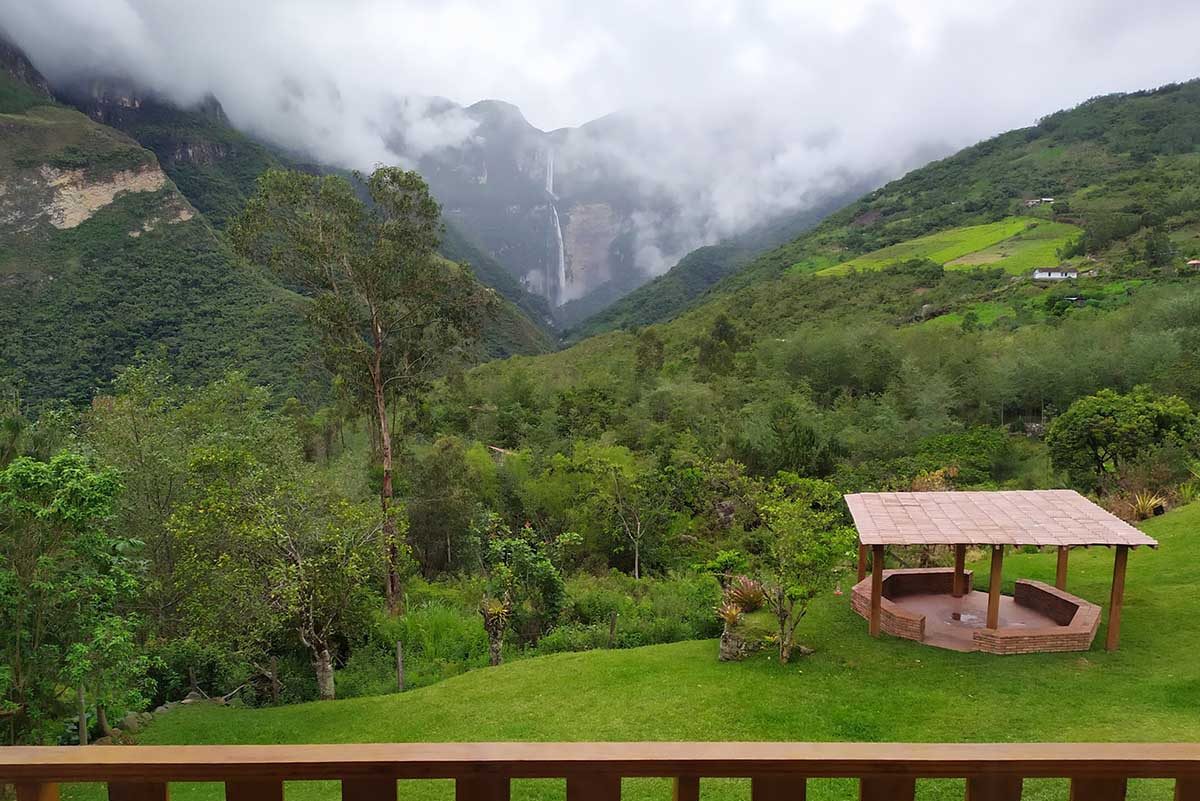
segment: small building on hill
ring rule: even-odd
[[[1191,259],[1186,262],[1186,266],[1190,269],[1200,269],[1200,259]]]
[[[1041,267],[1035,269],[1033,273],[1033,280],[1038,281],[1049,281],[1072,280],[1077,279],[1079,274],[1078,269],[1071,267]]]

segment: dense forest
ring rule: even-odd
[[[630,323],[554,353],[482,361],[501,300],[449,255],[440,211],[419,174],[388,166],[353,180],[264,159],[250,184],[176,174],[153,192],[128,193],[68,231],[35,227],[5,236],[0,294],[6,371],[0,418],[0,711],[9,742],[80,742],[99,736],[121,740],[122,718],[194,692],[250,706],[390,692],[528,655],[715,637],[759,608],[757,642],[786,662],[803,650],[807,604],[846,581],[854,544],[841,494],[852,491],[1075,487],[1131,521],[1200,495],[1200,285],[1189,260],[1200,256],[1200,196],[1189,181],[1200,159],[1200,82],[1097,99],[918,170],[852,203],[809,232],[752,258],[740,244],[697,252],[681,266],[699,277],[639,295],[596,327]],[[104,177],[158,163],[137,142],[12,83],[0,97],[13,131],[0,154],[13,181],[46,162]],[[1032,266],[1072,268],[1072,281],[1032,281]],[[914,566],[946,558],[934,548],[895,553]],[[146,228],[145,221],[184,207],[198,216]],[[62,141],[17,133],[61,129]],[[164,254],[189,253],[188,271]]]

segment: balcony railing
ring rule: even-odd
[[[1071,801],[1118,801],[1125,798],[1128,779],[1173,779],[1176,801],[1200,801],[1200,744],[937,744],[656,742],[652,743],[444,743],[266,746],[0,747],[0,783],[16,784],[20,801],[57,800],[59,782],[104,782],[111,801],[161,801],[168,798],[168,782],[223,782],[229,801],[280,801],[285,780],[339,780],[344,801],[394,801],[399,779],[453,779],[458,801],[502,801],[509,798],[510,779],[565,778],[567,801],[615,801],[620,798],[622,778],[659,777],[673,779],[675,801],[698,800],[700,778],[749,778],[753,801],[803,801],[808,778],[857,778],[860,801],[908,801],[913,799],[916,779],[965,779],[968,801],[1009,801],[1020,798],[1024,778],[1069,778]]]

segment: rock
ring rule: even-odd
[[[188,704],[202,702],[206,700],[205,696],[196,690],[191,690],[182,701],[181,703]]]
[[[149,712],[141,712],[137,715],[139,723],[143,728],[151,723],[155,716]]]
[[[794,653],[800,656],[809,656],[815,653],[815,650],[811,648],[801,645],[799,645],[794,648]]]
[[[747,642],[737,632],[727,628],[720,634],[719,661],[740,661],[744,659],[750,650]]]
[[[169,707],[165,705],[160,705],[154,710],[153,715],[158,716],[164,714],[169,711]]]
[[[129,712],[121,719],[120,724],[122,729],[132,733],[136,733],[142,728],[139,715],[135,712]]]

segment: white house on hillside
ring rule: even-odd
[[[1034,269],[1033,280],[1038,281],[1049,281],[1070,280],[1077,279],[1079,274],[1078,269],[1071,267],[1043,267]]]

